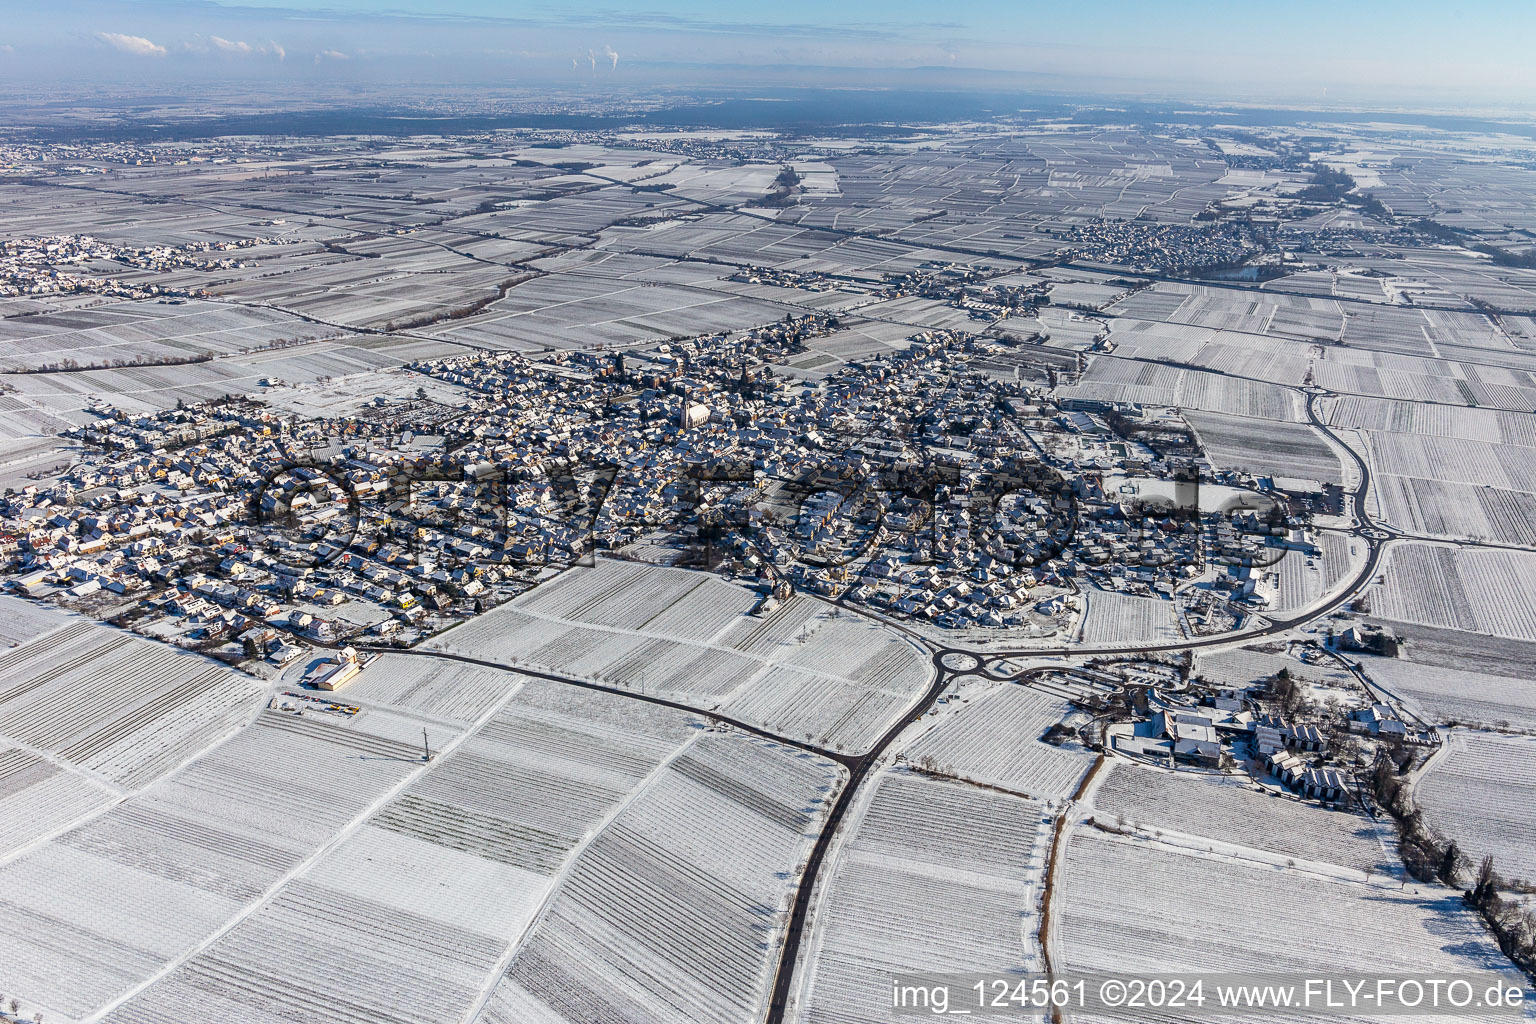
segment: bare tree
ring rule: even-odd
[[[1493,855],[1489,854],[1484,856],[1477,871],[1475,883],[1470,895],[1472,905],[1482,908],[1490,906],[1496,894],[1499,881],[1494,869]]]

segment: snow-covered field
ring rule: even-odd
[[[1063,698],[1021,685],[1000,684],[965,703],[952,703],[931,718],[932,725],[910,742],[904,752],[907,759],[915,764],[932,765],[934,770],[1043,799],[1062,798],[1071,794],[1094,759],[1085,750],[1053,746],[1040,740],[1043,733],[1070,713],[1071,707]]]
[[[698,715],[504,671],[418,656],[389,656],[361,672],[356,716],[268,711],[182,768],[124,798],[108,782],[16,746],[0,746],[0,803],[9,824],[0,854],[0,914],[25,924],[0,958],[0,990],[58,1022],[90,1018],[137,1024],[444,1019],[583,1022],[598,1003],[622,1007],[653,1021],[737,1021],[761,1015],[802,863],[846,772],[830,761],[769,740],[712,728]],[[84,623],[56,631],[55,663],[77,638],[130,637]],[[424,761],[416,736],[428,730],[436,760]]]
[[[1406,702],[1409,707],[1428,721],[1440,724],[1456,723],[1484,727],[1509,728],[1536,732],[1536,686],[1530,677],[1516,677],[1469,655],[1466,663],[1478,668],[1456,668],[1395,658],[1370,657],[1363,659],[1363,666],[1369,677]],[[1417,646],[1409,641],[1407,657],[1418,655]]]
[[[117,795],[111,787],[82,771],[71,770],[32,752],[18,748],[0,746],[0,820],[8,823],[0,832],[0,858],[64,827],[113,801]]]
[[[1111,591],[1087,590],[1087,610],[1082,627],[1083,644],[1100,646],[1145,643],[1150,645],[1177,641],[1182,637],[1173,602],[1159,597],[1143,597]]]
[[[1343,879],[1229,855],[1197,853],[1147,841],[1106,834],[1085,824],[1072,830],[1062,865],[1057,866],[1052,908],[1051,959],[1058,970],[1115,974],[1238,973],[1323,976],[1343,970],[1362,974],[1393,973],[1416,977],[1506,969],[1508,964],[1475,915],[1449,890]],[[1144,1011],[1139,1020],[1203,1022],[1211,1016],[1188,1007],[1177,1011]],[[1380,1020],[1290,1010],[1285,1021]],[[1414,1019],[1457,1021],[1501,1019],[1494,1010],[1484,1014]],[[1125,1019],[1074,1014],[1075,1021]]]
[[[61,627],[37,635],[0,655],[0,740],[8,739],[84,769],[122,791],[136,790],[171,770],[254,713],[261,696],[256,680],[202,657],[69,615]],[[16,624],[29,632],[46,623],[20,621]]]
[[[253,915],[108,1018],[115,1021],[196,1022],[201,1020],[278,1021],[313,1012],[328,1020],[459,1019],[471,1010],[511,942],[532,920],[567,857],[650,773],[697,733],[681,715],[652,707],[631,708],[621,699],[533,681],[484,719],[476,732],[427,767],[416,758],[414,778]]]
[[[321,721],[269,712],[228,741],[147,791],[0,866],[0,907],[8,918],[30,923],[11,938],[0,968],[0,988],[53,1019],[78,1019],[121,996],[216,933],[226,922],[261,899],[263,892],[299,866],[364,809],[402,779],[411,768],[414,750],[328,725]]]
[[[364,670],[356,716],[268,711],[182,768],[126,798],[20,748],[0,748],[0,807],[37,818],[38,844],[0,848],[0,915],[25,924],[0,960],[0,990],[50,1019],[169,1024],[224,1022],[461,1020],[590,1020],[589,1007],[607,999],[652,1020],[735,1021],[760,1016],[803,860],[845,772],[833,762],[778,743],[709,727],[703,717],[618,696],[427,657],[393,656]],[[425,762],[417,737],[426,727],[436,756]]]
[[[510,692],[523,677],[504,671],[434,658],[387,654],[376,659],[346,687],[345,700],[388,705],[461,723],[473,721]]]
[[[1474,550],[1416,543],[1394,545],[1388,552],[1381,573],[1385,584],[1366,590],[1373,614],[1399,621],[1459,629],[1520,639],[1536,639],[1536,553],[1504,550]]]
[[[8,596],[0,596],[0,645],[13,646],[80,619],[54,606],[35,603]]]
[[[891,1018],[891,976],[906,974],[962,972],[1002,976],[1040,969],[1037,904],[1050,831],[1048,814],[1038,802],[897,770],[881,774],[846,828],[848,834],[824,871],[797,970],[799,988],[785,1019],[810,1024],[886,1024]]]
[[[480,1019],[490,1024],[585,1024],[593,1020],[733,1022],[759,1019],[766,1006],[790,899],[798,886],[800,866],[842,774],[835,764],[765,741],[706,733],[657,773],[572,862],[536,925],[516,948]]]
[[[1374,498],[1385,521],[1408,532],[1438,537],[1484,540],[1528,546],[1536,541],[1536,449],[1523,443],[1504,443],[1499,422],[1489,425],[1496,436],[1486,439],[1410,430],[1366,431],[1373,470]]]
[[[1449,736],[1447,749],[1435,757],[1414,788],[1414,797],[1431,829],[1455,842],[1473,865],[1491,853],[1496,871],[1505,878],[1536,884],[1536,737],[1501,735],[1454,729]]]
[[[429,648],[683,701],[794,738],[850,753],[868,749],[924,690],[933,674],[927,654],[896,631],[803,598],[792,599],[762,618],[745,614],[757,600],[752,592],[699,572],[603,559],[593,568],[575,568],[512,602],[435,638]]]
[[[1262,476],[1280,475],[1337,483],[1342,481],[1343,470],[1337,455],[1310,425],[1186,411],[1183,416],[1197,432],[1201,445],[1214,467],[1223,470],[1236,470]]]
[[[1093,804],[1103,821],[1119,826],[1120,820],[1142,832],[1177,833],[1197,843],[1204,839],[1317,863],[1338,865],[1375,874],[1392,874],[1401,872],[1391,829],[1362,815],[1323,809],[1318,805],[1265,791],[1243,777],[1160,770],[1123,761],[1110,761],[1093,786]]]
[[[1195,656],[1192,676],[1215,685],[1241,688],[1260,682],[1284,669],[1297,679],[1324,686],[1337,687],[1352,687],[1356,685],[1353,675],[1335,662],[1327,661],[1316,664],[1305,664],[1281,653],[1245,648],[1233,648],[1224,650],[1199,652]]]

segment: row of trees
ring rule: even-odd
[[[1377,803],[1392,816],[1398,827],[1400,853],[1406,868],[1417,879],[1463,889],[1463,902],[1481,916],[1507,957],[1530,976],[1536,979],[1536,911],[1502,895],[1506,882],[1498,876],[1492,855],[1485,855],[1474,869],[1455,841],[1441,841],[1425,824],[1421,810],[1414,805],[1403,777],[1413,764],[1412,752],[1400,747],[1384,752],[1373,769],[1372,790]]]
[[[157,356],[141,355],[131,359],[83,364],[72,358],[42,364],[36,367],[11,368],[5,372],[17,374],[33,374],[79,372],[134,367],[172,366],[208,362],[214,358],[213,353],[197,353],[181,356]]]

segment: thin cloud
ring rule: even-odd
[[[167,49],[143,37],[118,33],[98,32],[96,38],[119,51],[140,56],[166,56]]]
[[[331,49],[327,49],[316,54],[315,59],[315,63],[320,63],[325,60],[340,61],[345,61],[350,59],[346,53]]]
[[[240,40],[231,40],[216,36],[209,36],[209,41],[215,49],[224,53],[243,56],[254,55],[267,55],[274,56],[280,61],[286,60],[286,51],[281,45],[274,41],[270,41],[266,44],[253,44]]]

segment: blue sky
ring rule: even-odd
[[[317,3],[300,0],[51,0],[14,7],[0,26],[0,74],[45,78],[157,81],[336,78],[366,82],[482,79],[508,85],[562,82],[609,87],[677,85],[830,84],[900,85],[913,68],[952,68],[954,81],[1192,99],[1498,107],[1536,105],[1536,2],[1429,3],[1418,0],[1296,0],[1274,4],[1113,0],[937,2],[909,0],[757,0],[610,0],[596,4],[463,0],[327,0]]]

